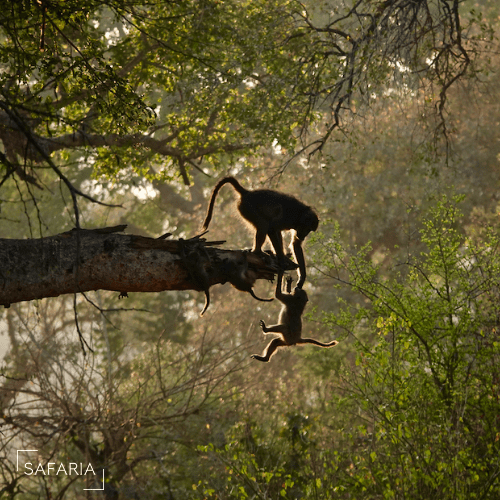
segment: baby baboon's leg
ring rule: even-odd
[[[268,362],[278,347],[285,346],[287,345],[285,341],[280,338],[274,338],[267,346],[262,356],[256,355],[252,355],[251,358],[264,362]]]

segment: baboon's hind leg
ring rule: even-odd
[[[278,347],[285,346],[287,345],[283,339],[279,338],[274,338],[267,346],[262,356],[256,355],[252,355],[251,358],[264,362],[268,362]]]

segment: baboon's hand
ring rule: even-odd
[[[264,333],[267,333],[267,329],[264,321],[262,320],[261,319],[259,323],[261,328]]]

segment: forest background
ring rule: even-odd
[[[258,321],[276,322],[279,304],[259,302],[227,285],[211,287],[211,306],[202,318],[203,292],[132,293],[122,301],[115,292],[98,291],[16,303],[0,310],[0,337],[4,350],[0,374],[0,498],[188,498],[491,499],[500,498],[499,177],[500,164],[499,7],[495,0],[395,0],[255,1],[7,0],[0,13],[0,227],[2,238],[42,238],[80,227],[86,229],[127,224],[127,233],[158,237],[169,231],[176,240],[199,234],[207,199],[218,177],[234,174],[246,188],[269,187],[295,195],[318,211],[321,227],[306,240],[308,306],[303,333],[323,341],[340,340],[332,350],[307,346],[280,350],[267,365],[249,359],[266,345]],[[250,248],[252,237],[233,209],[234,192],[221,191],[207,240],[226,240],[226,248]],[[48,473],[48,463],[91,463],[98,476]],[[42,464],[43,471],[28,476],[19,465],[18,450],[37,450],[31,461]],[[275,285],[262,280],[255,288],[259,296],[271,296]],[[95,491],[104,472],[104,491]]]

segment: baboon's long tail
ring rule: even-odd
[[[256,299],[256,300],[269,302],[274,300],[274,298],[272,298],[264,299],[259,297],[254,293],[252,289],[251,289],[249,293],[250,293],[252,297]]]
[[[205,295],[206,299],[204,308],[203,309],[200,314],[200,316],[204,316],[203,315],[206,311],[208,308],[210,304],[210,298],[209,291],[207,290],[205,290]]]
[[[237,192],[241,195],[246,194],[247,190],[241,186],[237,180],[233,177],[225,177],[218,182],[214,188],[211,197],[209,205],[203,225],[203,229],[206,230],[208,227],[212,217],[215,201],[218,193],[224,184],[230,183]]]

